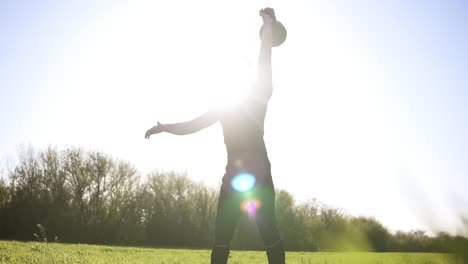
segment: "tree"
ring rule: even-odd
[[[70,230],[71,242],[85,242],[87,239],[88,227],[89,219],[91,215],[90,205],[91,187],[91,177],[89,173],[89,166],[84,157],[83,151],[79,149],[68,149],[62,153],[63,167],[67,180],[67,187],[71,194],[71,201],[70,199],[71,211],[70,215],[73,219],[73,230]]]
[[[388,251],[389,241],[390,237],[390,233],[388,231],[380,222],[373,218],[363,217],[358,217],[351,220],[351,223],[359,229],[365,236],[371,247],[374,251],[380,252],[384,252]]]
[[[56,148],[49,147],[38,154],[38,161],[40,169],[42,172],[41,185],[43,205],[46,215],[42,223],[48,230],[48,234],[53,235],[52,239],[60,236],[61,239],[67,239],[66,235],[66,231],[72,223],[72,219],[69,217],[70,211],[70,195],[67,186],[67,176],[63,166],[63,161],[59,153]]]
[[[282,191],[276,191],[276,198],[275,202],[276,210],[275,212],[278,223],[278,228],[281,232],[284,244],[286,250],[290,250],[294,248],[299,248],[300,238],[299,232],[302,229],[299,225],[298,220],[296,215],[295,204],[294,199],[290,193],[280,190]]]

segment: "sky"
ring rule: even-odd
[[[255,80],[261,21],[257,10],[266,6],[274,7],[278,18],[288,29],[287,42],[273,50],[274,93],[270,101],[265,126],[265,135],[275,187],[292,193],[298,203],[316,199],[351,214],[374,217],[392,231],[421,229],[430,232],[468,233],[467,227],[462,226],[461,218],[468,217],[468,163],[465,159],[468,155],[468,79],[466,75],[468,56],[467,2],[463,1],[349,0],[292,0],[288,1],[262,0],[228,2],[211,0],[137,1],[18,1],[0,1],[0,160],[3,167],[14,163],[20,147],[29,145],[37,149],[53,146],[62,149],[70,146],[106,152],[116,158],[132,162],[140,170],[142,179],[153,170],[174,170],[186,173],[193,179],[214,187],[219,186],[227,162],[221,127],[217,124],[190,136],[156,135],[145,141],[143,133],[157,122],[170,123],[191,120],[215,105],[221,105]]]

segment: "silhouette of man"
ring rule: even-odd
[[[271,65],[272,41],[272,26],[276,21],[274,10],[270,8],[260,9],[260,15],[263,19],[263,28],[261,32],[261,43],[258,68],[258,79],[255,85],[242,99],[240,103],[227,106],[221,109],[213,109],[198,117],[188,122],[169,124],[163,124],[159,123],[146,132],[145,138],[149,138],[153,134],[166,132],[178,135],[185,135],[194,133],[219,122],[223,128],[224,140],[227,151],[228,161],[219,196],[215,227],[215,235],[211,258],[211,264],[226,264],[228,260],[230,245],[238,220],[242,212],[241,207],[248,197],[254,199],[248,203],[252,208],[248,209],[254,217],[265,245],[269,264],[285,264],[285,255],[282,241],[278,233],[275,215],[275,193],[271,173],[271,168],[264,140],[264,122],[267,110],[267,104],[272,94],[272,72]],[[254,177],[254,187],[250,190],[238,191],[231,183],[240,175],[250,175]]]

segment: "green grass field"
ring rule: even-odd
[[[0,264],[28,264],[32,263],[71,264],[102,264],[106,263],[113,264],[129,263],[162,264],[178,264],[183,263],[196,264],[209,263],[210,250],[162,249],[107,246],[101,246],[81,244],[69,244],[25,242],[0,241]],[[425,253],[319,253],[297,252],[287,252],[287,264],[294,264],[407,264],[462,264],[461,260],[457,261],[454,256],[447,254]],[[265,252],[250,251],[232,251],[229,264],[267,264]]]

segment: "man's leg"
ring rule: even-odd
[[[215,225],[215,234],[214,243],[211,256],[211,264],[226,264],[229,256],[230,249],[230,245],[240,214],[240,195],[233,191],[228,181],[223,180],[223,181],[218,202],[218,206]]]
[[[277,225],[275,213],[275,194],[273,184],[271,187],[267,186],[259,189],[259,196],[261,200],[262,205],[259,209],[256,215],[256,222],[265,245],[269,264],[285,264],[285,254],[284,250],[283,243],[280,237],[277,229]]]

